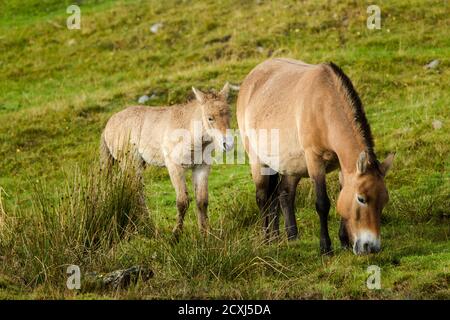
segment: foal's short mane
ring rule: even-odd
[[[204,95],[207,100],[216,100],[221,98],[219,93],[212,90],[208,90],[210,91],[202,91]],[[186,103],[189,103],[196,100],[195,96],[191,91],[190,95],[189,95]]]
[[[351,81],[341,68],[332,62],[324,64],[331,68],[336,80],[338,80],[333,83],[340,88],[349,103],[347,104],[350,110],[346,110],[351,117],[351,122],[354,128],[360,134],[369,156],[369,163],[377,169],[379,164],[374,151],[374,142],[370,127],[360,98]]]

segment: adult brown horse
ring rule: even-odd
[[[330,203],[326,188],[326,173],[339,168],[341,189],[337,203],[337,210],[341,217],[341,225],[339,235],[342,245],[346,247],[352,245],[355,254],[378,252],[380,248],[380,218],[382,211],[388,200],[388,193],[384,182],[384,178],[393,161],[393,153],[381,164],[375,156],[372,134],[359,97],[350,80],[339,67],[332,63],[313,65],[290,59],[270,59],[260,64],[252,70],[241,85],[237,106],[237,119],[244,146],[249,156],[253,179],[256,186],[256,200],[264,219],[264,229],[267,238],[278,234],[279,225],[278,210],[280,206],[284,216],[288,239],[295,239],[298,235],[294,208],[296,189],[300,179],[308,176],[313,180],[316,196],[316,207],[320,220],[320,247],[322,254],[331,252],[331,242],[328,231],[328,218]],[[271,130],[277,130],[278,141],[261,142],[261,134]],[[268,168],[273,170],[274,174],[265,174]]]

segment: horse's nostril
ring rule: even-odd
[[[227,149],[227,145],[226,142],[223,142],[223,148],[226,149]]]
[[[369,251],[370,253],[369,247],[369,243],[367,242],[363,244],[363,251],[368,253]]]

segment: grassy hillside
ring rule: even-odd
[[[77,1],[81,9],[81,30],[67,30],[66,25],[66,8],[70,1],[0,1],[0,213],[2,226],[0,248],[0,298],[85,298],[100,297],[123,298],[371,298],[449,298],[450,262],[450,149],[449,145],[450,71],[449,5],[447,1],[378,1],[382,15],[381,30],[366,29],[367,3],[363,1],[116,1]],[[336,253],[331,258],[319,255],[319,221],[314,209],[314,194],[309,180],[303,180],[298,187],[297,214],[301,240],[289,243],[283,239],[276,244],[262,245],[253,188],[248,165],[223,165],[214,167],[210,180],[210,217],[213,236],[203,240],[198,234],[193,204],[189,210],[185,232],[179,243],[170,243],[170,231],[175,222],[175,197],[166,171],[150,169],[145,178],[150,217],[139,217],[124,237],[115,237],[116,226],[123,223],[114,213],[134,212],[130,199],[118,191],[122,186],[133,189],[119,177],[115,184],[96,193],[95,168],[100,133],[110,115],[137,101],[142,94],[157,96],[148,105],[163,105],[186,101],[192,86],[220,89],[227,80],[237,85],[255,65],[271,56],[290,57],[313,63],[332,61],[341,66],[352,80],[361,97],[374,133],[377,153],[381,159],[390,151],[397,151],[394,167],[386,179],[391,200],[384,212],[382,229],[383,249],[379,255],[359,257],[340,249],[337,234],[339,217],[333,206],[330,215],[330,231]],[[66,289],[67,264],[79,264],[84,275],[88,272],[106,272],[139,264],[153,269],[154,277],[123,290],[99,290],[82,287],[80,292]],[[381,267],[382,290],[366,289],[367,268],[370,264]],[[329,174],[329,193],[334,205],[338,192],[337,173]],[[422,67],[434,59],[439,59],[439,65],[432,70]],[[104,206],[109,191],[117,206]],[[149,31],[152,25],[159,22],[163,25],[156,34]],[[97,237],[103,239],[100,244],[88,245]],[[95,193],[100,200],[93,200],[89,192]],[[236,92],[230,97],[234,109]],[[92,224],[83,224],[94,216]]]

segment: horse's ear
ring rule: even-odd
[[[230,87],[228,82],[227,81],[222,89],[219,94],[226,100],[228,98]]]
[[[192,86],[192,90],[197,100],[200,104],[203,104],[205,101],[205,97],[204,93],[197,89],[193,87]]]
[[[359,156],[357,162],[357,171],[359,174],[363,174],[366,172],[368,164],[368,156],[366,151],[362,151]]]
[[[383,174],[384,177],[392,166],[395,155],[395,153],[390,153],[386,158],[380,165],[380,168]]]

